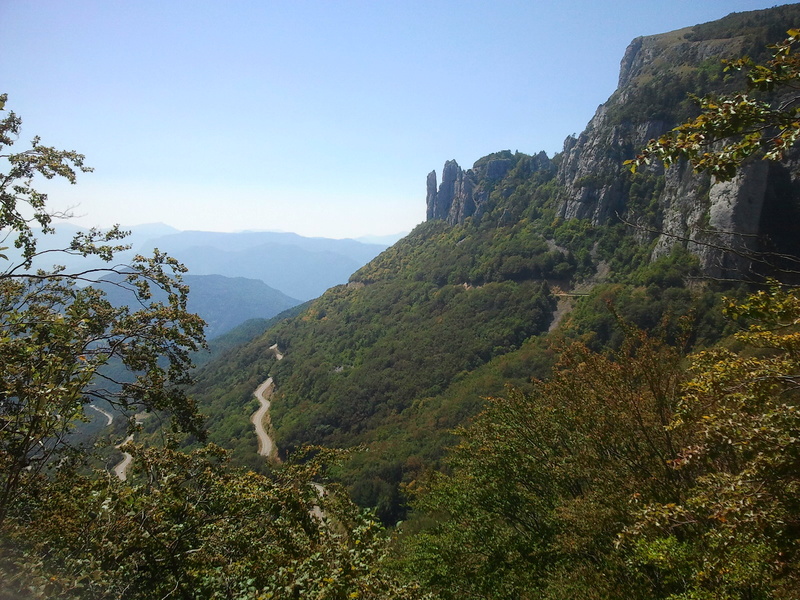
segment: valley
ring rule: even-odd
[[[456,550],[476,545],[509,558],[515,550],[458,536],[459,513],[508,518],[513,532],[514,517],[502,508],[514,489],[481,500],[497,508],[467,507],[454,490],[427,483],[431,471],[465,468],[492,451],[501,453],[503,433],[485,433],[468,455],[458,452],[473,436],[473,422],[483,423],[511,398],[520,402],[496,427],[521,427],[516,420],[530,418],[527,405],[575,344],[600,353],[624,352],[640,329],[693,351],[712,347],[736,332],[736,326],[722,318],[723,304],[745,296],[749,285],[770,272],[792,278],[775,263],[744,266],[741,256],[767,256],[766,236],[782,248],[775,255],[798,256],[797,237],[776,233],[774,215],[797,232],[799,197],[786,186],[798,176],[795,152],[781,166],[770,166],[768,184],[759,165],[744,168],[733,183],[723,183],[683,167],[651,168],[631,175],[623,162],[650,138],[665,133],[690,110],[686,104],[644,104],[652,82],[699,94],[703,85],[723,84],[722,77],[709,78],[691,62],[696,54],[741,51],[746,38],[714,36],[721,30],[743,26],[736,16],[723,25],[686,31],[680,45],[667,35],[635,40],[623,62],[620,88],[598,111],[584,133],[566,140],[563,153],[556,156],[503,151],[485,156],[467,170],[448,160],[439,183],[434,172],[427,179],[428,220],[351,276],[347,285],[331,288],[298,316],[275,324],[251,348],[242,347],[239,361],[266,364],[264,348],[276,343],[291,353],[291,360],[268,364],[274,385],[270,412],[277,445],[284,460],[308,444],[363,449],[332,473],[359,505],[372,508],[388,527],[410,519],[409,530],[423,527],[425,510],[450,514],[421,538],[438,540],[468,565],[475,558]],[[729,255],[724,240],[707,225],[708,217],[741,224],[743,247]],[[491,490],[507,467],[495,464],[480,476]],[[670,58],[666,70],[648,61],[650,47]],[[448,494],[444,504],[429,505],[425,494]],[[431,580],[442,576],[434,563],[425,564]],[[549,476],[527,466],[532,481]],[[518,460],[502,452],[497,459],[517,466]],[[471,485],[471,470],[460,483],[482,497]],[[526,510],[537,512],[535,492]],[[509,480],[520,482],[520,473],[508,473]],[[750,238],[755,222],[762,232]],[[468,580],[468,567],[459,576]]]

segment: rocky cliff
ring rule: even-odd
[[[453,160],[447,161],[443,167],[441,184],[437,187],[437,178],[435,170],[427,175],[427,193],[426,200],[428,220],[437,219],[446,220],[450,225],[464,222],[468,217],[480,217],[487,209],[491,193],[513,169],[524,169],[527,174],[531,175],[537,172],[555,170],[555,165],[544,151],[532,156],[502,151],[483,158],[476,162],[472,168],[465,171]]]
[[[653,197],[636,198],[637,183],[622,164],[646,144],[692,115],[697,108],[688,96],[741,89],[742,80],[723,71],[722,61],[748,54],[760,59],[766,58],[766,45],[781,38],[787,29],[800,23],[800,5],[790,5],[762,11],[735,13],[721,20],[660,35],[636,38],[622,57],[618,87],[578,137],[567,137],[562,152],[551,161],[544,153],[525,159],[537,162],[531,170],[556,168],[560,189],[555,213],[563,219],[586,219],[597,227],[623,219],[640,227],[638,235],[642,242],[652,243],[652,257],[657,259],[678,243],[699,256],[704,273],[716,277],[732,277],[752,268],[750,254],[771,250],[785,251],[791,237],[777,220],[796,219],[800,205],[800,172],[795,161],[782,166],[756,162],[746,165],[734,181],[719,184],[680,165],[666,171],[658,165],[640,176],[658,180]],[[479,162],[466,172],[453,161],[447,162],[437,191],[435,171],[428,175],[427,190],[428,219],[444,219],[453,225],[485,212],[490,192],[516,163],[513,156],[500,156]],[[721,246],[736,248],[733,253],[722,250]]]

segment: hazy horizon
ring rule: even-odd
[[[168,223],[158,221],[154,222],[130,223],[114,223],[110,225],[96,226],[103,230],[118,224],[121,230],[134,230],[148,228],[157,228],[161,227],[171,230],[165,236],[173,232],[177,233],[192,232],[229,234],[250,233],[264,233],[291,234],[309,238],[317,237],[329,239],[364,241],[368,239],[391,238],[399,239],[410,233],[410,230],[384,234],[374,234],[368,233],[355,237],[308,236],[298,232],[279,229],[261,229],[257,228],[229,230],[184,228],[176,227]],[[78,222],[74,219],[66,218],[55,218],[52,224],[57,231],[65,226],[83,230],[87,230],[91,227]]]

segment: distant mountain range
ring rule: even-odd
[[[249,319],[268,319],[301,303],[297,300],[290,297],[258,280],[239,277],[234,278],[213,274],[211,275],[185,275],[184,280],[190,287],[188,310],[197,314],[207,322],[206,337],[210,340],[227,332]],[[134,303],[134,295],[129,289],[113,284],[122,277],[106,276],[98,282],[112,304],[119,306]],[[166,299],[166,295],[155,293],[153,300],[162,301]]]
[[[150,251],[154,246],[184,263],[192,274],[199,275],[219,274],[231,277],[244,277],[258,279],[290,296],[304,301],[317,297],[330,287],[347,282],[350,275],[385,249],[386,245],[364,243],[348,239],[308,238],[291,233],[265,232],[224,233],[195,231],[185,231],[144,240],[136,246],[139,252]]]
[[[115,264],[126,263],[136,254],[151,255],[154,248],[166,252],[187,266],[190,273],[184,277],[191,289],[189,308],[208,322],[207,337],[211,339],[226,332],[248,319],[267,319],[302,302],[319,296],[330,287],[347,282],[349,276],[387,248],[387,244],[371,243],[348,239],[308,238],[293,233],[252,231],[236,233],[181,231],[160,223],[123,228],[131,232],[124,242],[132,248],[117,255]],[[34,267],[49,268],[55,263],[73,270],[110,266],[95,258],[85,259],[60,253],[46,253],[34,262]],[[67,222],[57,224],[55,233],[40,237],[40,250],[65,248],[76,233],[86,230]],[[113,286],[105,286],[114,303],[127,302]],[[384,238],[390,242],[400,235]]]

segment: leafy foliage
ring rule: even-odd
[[[339,488],[328,485],[321,496],[311,482],[319,475],[322,457],[266,476],[230,468],[220,448],[211,446],[187,454],[167,449],[132,448],[139,477],[132,486],[97,474],[87,477],[63,469],[52,482],[39,481],[41,488],[31,488],[26,510],[14,513],[8,539],[0,555],[5,576],[0,586],[3,597],[48,598],[202,598],[286,598],[309,597],[324,599],[365,598],[421,598],[415,586],[401,585],[376,569],[387,545],[380,525],[350,503]]]
[[[183,388],[190,354],[201,343],[200,322],[187,313],[180,266],[161,254],[115,272],[141,301],[141,310],[115,309],[98,289],[77,286],[89,273],[30,272],[23,261],[0,276],[3,380],[0,432],[5,517],[0,524],[0,593],[7,597],[360,598],[795,598],[800,592],[798,577],[798,294],[777,288],[726,302],[723,324],[718,288],[686,284],[697,272],[697,260],[682,248],[651,262],[652,240],[618,225],[556,218],[561,187],[554,168],[531,171],[526,156],[503,151],[476,162],[476,170],[497,159],[510,162],[505,176],[477,182],[487,199],[485,212],[456,226],[430,221],[328,293],[258,334],[264,323],[238,333],[247,346],[223,346],[224,359],[211,361],[192,390],[202,396],[212,439],[233,449],[233,464],[255,466],[261,473],[235,467],[221,448],[190,439],[185,453],[171,440],[161,449],[129,445],[138,470],[127,484],[85,467],[80,453],[55,457],[64,434],[90,398],[172,412],[178,428],[199,432],[197,415]],[[270,374],[278,382],[272,410],[280,449],[295,460],[277,467],[259,461],[248,417],[255,407],[251,392]],[[676,71],[640,85],[638,99],[660,98],[651,115],[675,118],[683,109],[661,87],[672,81],[671,95],[683,94],[689,84],[726,79],[717,66],[707,62],[688,72]],[[27,181],[3,190],[9,229],[29,266],[37,245],[16,203],[29,204],[38,224],[50,226],[42,198]],[[74,176],[84,157],[41,147],[37,140],[30,152],[7,156],[20,176]],[[618,186],[643,224],[658,227],[664,176],[644,169]],[[770,88],[774,72],[794,79],[791,31],[783,65],[773,61],[763,70],[744,60],[734,66],[751,68],[751,85]],[[79,237],[66,251],[111,258],[121,231]],[[392,523],[405,516],[408,496],[415,510],[392,548],[377,520]],[[125,381],[99,369],[114,358],[139,378]],[[352,454],[301,448],[307,442],[369,448]],[[553,323],[557,293],[559,310],[575,305],[547,341],[541,336]],[[592,172],[578,182],[583,187],[605,187],[612,175]],[[718,337],[740,322],[748,328],[715,348]],[[166,303],[152,302],[151,287],[165,289]],[[4,126],[15,135],[18,120],[9,116]],[[736,169],[745,154],[733,152],[728,158]],[[278,362],[269,348],[276,342],[285,358]],[[447,444],[458,442],[442,465]],[[350,498],[377,511],[363,512]],[[476,414],[471,425],[449,432]],[[685,35],[703,37],[702,26]]]
[[[788,38],[774,46],[772,59],[763,65],[755,64],[752,59],[744,58],[728,63],[727,70],[748,69],[747,82],[749,92],[723,96],[707,96],[698,100],[702,114],[683,124],[657,140],[652,140],[636,158],[628,162],[633,171],[657,158],[667,166],[680,159],[687,159],[696,170],[708,172],[721,181],[732,179],[742,161],[751,155],[760,154],[764,159],[780,160],[800,136],[800,107],[796,107],[797,94],[781,95],[766,101],[753,96],[752,92],[773,92],[780,88],[794,89],[800,77],[800,63],[794,50],[800,36],[800,30],[788,30]]]
[[[800,316],[800,298],[777,288],[728,303],[726,316],[751,324],[736,336],[740,352],[717,348],[690,355],[688,366],[677,349],[629,327],[623,348],[608,357],[576,344],[563,353],[551,379],[538,383],[530,394],[512,388],[491,403],[469,428],[461,430],[462,440],[448,460],[452,473],[435,475],[413,486],[420,514],[406,526],[402,567],[443,598],[562,598],[566,597],[699,598],[792,598],[800,589],[797,573],[798,398],[797,323]]]
[[[48,179],[63,177],[72,184],[76,183],[77,172],[91,172],[91,168],[84,165],[85,156],[73,151],[65,151],[42,145],[38,136],[32,140],[31,148],[22,152],[0,154],[0,158],[6,159],[10,164],[0,183],[0,204],[2,208],[0,219],[6,238],[11,237],[16,247],[23,250],[23,268],[29,267],[36,250],[36,243],[30,223],[37,223],[45,233],[52,232],[52,220],[55,215],[47,211],[47,195],[36,190],[33,186],[33,178],[38,175]],[[11,110],[0,122],[0,152],[6,152],[16,141],[20,134],[22,119]],[[8,98],[7,94],[0,94],[0,111],[4,111]]]
[[[800,592],[797,552],[797,476],[798,324],[800,316],[799,293],[775,286],[742,299],[727,299],[723,313],[731,322],[748,325],[724,346],[700,351],[684,359],[681,350],[693,335],[665,320],[659,341],[623,322],[624,337],[616,351],[605,355],[578,344],[563,352],[550,380],[537,383],[528,394],[513,388],[490,404],[471,426],[461,431],[462,440],[449,459],[450,472],[436,474],[409,487],[418,494],[415,505],[420,512],[406,527],[399,567],[444,598],[599,598],[612,597],[690,599],[795,598]],[[626,279],[648,287],[616,285],[596,288],[597,299],[611,297],[628,315],[638,305],[650,315],[666,314],[658,302],[691,272],[691,263],[680,252],[629,272]],[[733,152],[719,177],[734,176],[746,154]],[[572,316],[577,320],[596,319],[599,313],[585,303]],[[692,297],[688,289],[680,293],[686,302]],[[679,154],[673,148],[664,151],[673,158]],[[795,119],[793,109],[786,111],[787,120]],[[742,132],[734,120],[730,132]],[[607,334],[597,348],[608,346]],[[596,321],[589,329],[603,331]]]
[[[529,395],[510,388],[505,396],[494,398],[472,426],[462,431],[463,440],[448,459],[452,475],[438,474],[423,486],[415,507],[436,518],[433,525],[408,538],[408,569],[444,598],[469,597],[479,598],[561,597],[567,589],[593,589],[601,598],[640,593],[642,582],[635,574],[628,574],[615,552],[615,535],[632,519],[627,504],[634,493],[674,500],[680,475],[667,464],[682,441],[665,428],[678,403],[681,355],[673,349],[632,329],[624,347],[610,359],[592,352],[582,345],[573,345],[562,354],[551,380],[538,382]]]
[[[777,288],[754,294],[742,303],[730,302],[725,311],[733,319],[750,323],[747,329],[735,335],[739,342],[763,351],[743,356],[724,349],[709,350],[694,357],[681,405],[670,428],[691,440],[674,459],[675,470],[692,474],[691,482],[677,504],[644,503],[638,514],[638,522],[626,532],[625,540],[635,549],[635,562],[666,583],[676,597],[754,598],[791,597],[800,589],[798,574],[798,490],[800,471],[797,449],[798,413],[798,368],[797,323],[800,316],[800,297]]]
[[[116,252],[127,248],[111,244],[125,235],[117,229],[78,235],[61,253],[100,257],[111,264],[108,268],[73,271],[62,266],[32,271],[31,261],[55,251],[39,251],[30,222],[41,224],[45,234],[52,230],[44,196],[35,190],[33,176],[76,178],[72,167],[83,168],[83,156],[41,146],[36,138],[30,151],[2,155],[11,165],[8,173],[0,176],[0,228],[23,252],[22,263],[11,263],[0,275],[0,576],[0,596],[7,598],[275,598],[422,598],[415,585],[402,585],[378,568],[387,550],[382,530],[370,516],[353,505],[336,485],[319,486],[322,466],[337,459],[324,449],[301,462],[263,475],[230,467],[223,450],[213,445],[186,452],[176,451],[177,439],[168,438],[166,447],[124,446],[135,458],[136,473],[127,481],[88,468],[88,455],[68,435],[90,401],[102,401],[102,406],[167,413],[175,430],[203,438],[203,422],[187,392],[192,355],[204,345],[202,320],[186,311],[188,288],[181,279],[185,267],[158,251],[152,258],[137,256],[128,266],[111,263]],[[113,304],[92,281],[100,276],[131,295],[132,302]],[[13,113],[0,124],[1,146],[11,146],[21,123]]]
[[[181,387],[189,381],[190,353],[204,345],[203,321],[186,310],[188,288],[181,280],[183,266],[157,250],[151,258],[136,256],[130,265],[112,265],[114,253],[125,248],[113,243],[125,236],[117,227],[105,233],[94,230],[76,235],[63,254],[101,257],[110,267],[71,272],[58,265],[49,270],[30,271],[31,261],[42,255],[58,255],[58,251],[38,251],[31,223],[37,223],[45,234],[52,231],[52,215],[46,209],[47,196],[34,189],[34,176],[63,177],[74,184],[77,170],[87,171],[82,154],[45,147],[35,137],[31,149],[17,153],[7,151],[19,135],[21,119],[11,112],[0,124],[0,157],[8,161],[8,171],[0,176],[0,230],[22,250],[22,261],[16,264],[5,256],[6,267],[0,274],[0,364],[2,368],[0,395],[0,527],[12,503],[31,478],[61,451],[68,448],[66,437],[91,399],[102,399],[123,408],[134,407],[172,412],[175,426],[199,433],[201,426],[195,407]],[[112,306],[103,292],[92,286],[80,287],[105,273],[118,275],[119,287],[127,291],[137,309]],[[120,380],[104,368],[112,362],[119,362],[131,375]],[[162,302],[150,301],[156,289],[165,296]]]

